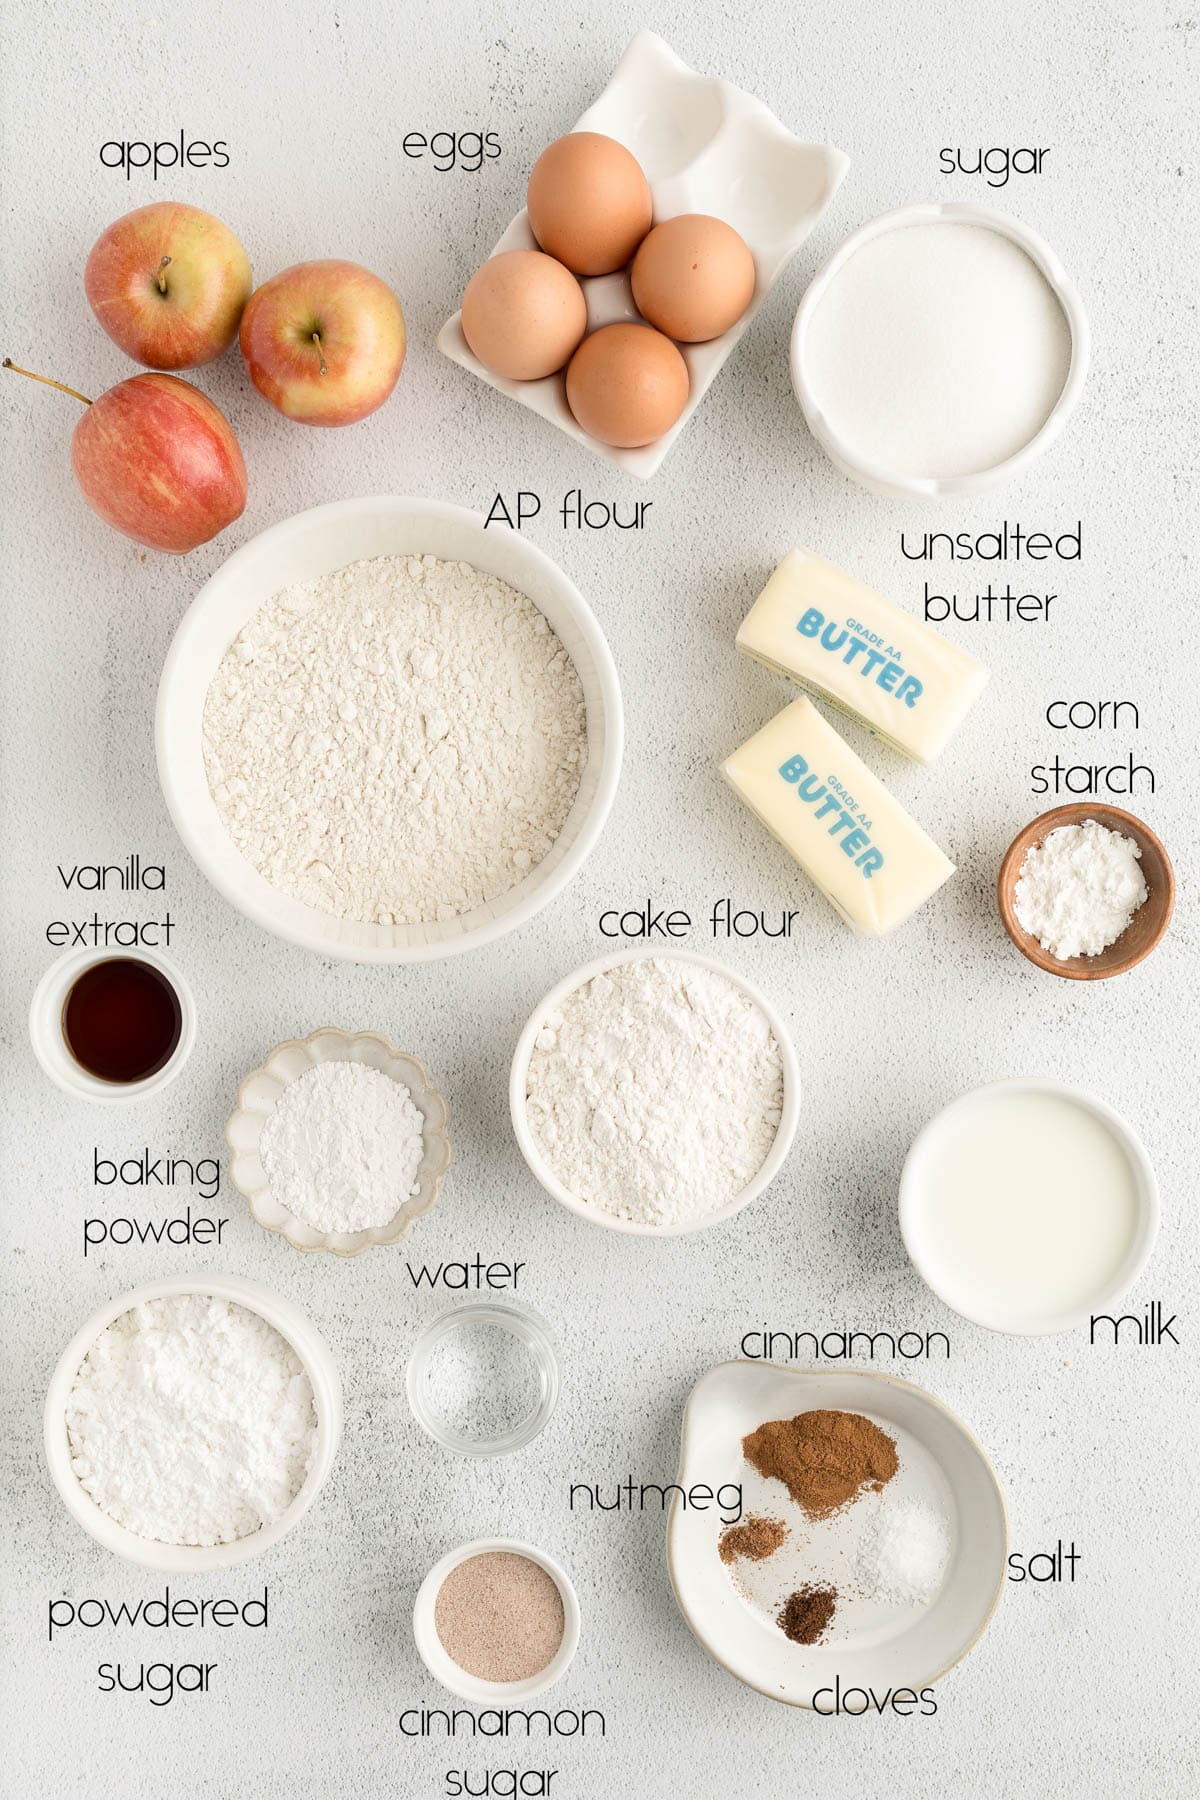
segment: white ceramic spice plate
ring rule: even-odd
[[[725,81],[700,75],[683,63],[658,35],[644,29],[631,42],[605,90],[571,129],[604,134],[622,143],[637,157],[651,186],[656,223],[690,211],[719,216],[738,231],[754,255],[756,288],[748,310],[727,333],[706,343],[679,346],[690,373],[690,397],[678,422],[653,444],[637,449],[610,448],[583,432],[569,411],[561,373],[533,382],[516,382],[488,372],[468,348],[457,311],[441,330],[436,344],[447,357],[559,427],[578,442],[636,476],[652,477],[777,279],[816,224],[850,166],[847,158],[833,147],[806,144],[789,132],[761,101]],[[637,318],[627,270],[583,281],[590,330]],[[523,209],[491,252],[538,248]]]
[[[234,552],[202,588],[178,627],[168,653],[158,691],[155,731],[159,777],[169,811],[187,849],[219,893],[262,928],[316,953],[367,963],[409,963],[435,960],[493,942],[527,922],[571,881],[599,838],[618,785],[623,739],[621,695],[615,666],[602,631],[583,597],[556,564],[516,530],[485,526],[481,515],[460,507],[422,498],[382,496],[334,502],[310,509],[264,531]],[[272,886],[234,845],[208,786],[203,749],[203,715],[208,688],[229,645],[260,608],[289,585],[312,582],[362,558],[424,554],[467,563],[524,593],[546,617],[577,669],[586,705],[587,761],[571,811],[553,847],[520,883],[492,901],[448,920],[385,925],[338,919]]]
[[[668,1528],[668,1562],[678,1605],[695,1636],[715,1660],[740,1680],[772,1699],[822,1711],[833,1710],[827,1689],[872,1689],[878,1698],[900,1687],[918,1693],[954,1666],[977,1643],[998,1602],[1006,1571],[1008,1521],[998,1480],[981,1446],[961,1421],[930,1394],[906,1381],[877,1373],[791,1369],[768,1363],[730,1362],[709,1369],[694,1386],[684,1410],[679,1485],[742,1482],[744,1511],[778,1518],[791,1527],[789,1541],[763,1563],[724,1565],[717,1554],[723,1526],[718,1512],[672,1507]],[[819,1408],[865,1413],[897,1442],[901,1468],[881,1494],[865,1493],[832,1520],[807,1522],[780,1482],[763,1480],[742,1458],[741,1439],[763,1423]],[[946,1517],[950,1555],[940,1586],[930,1603],[893,1606],[854,1594],[858,1547],[880,1506],[901,1498],[932,1505]],[[789,1641],[774,1619],[787,1594],[805,1581],[831,1581],[839,1590],[838,1610],[823,1642],[805,1647]]]
[[[230,1180],[247,1201],[257,1222],[301,1250],[328,1251],[341,1256],[354,1256],[377,1244],[395,1244],[406,1238],[415,1221],[433,1208],[452,1155],[447,1129],[448,1109],[444,1097],[434,1088],[422,1063],[375,1033],[348,1034],[332,1027],[318,1030],[304,1040],[290,1040],[277,1046],[259,1069],[247,1076],[240,1086],[237,1106],[225,1130],[231,1151]],[[417,1172],[420,1192],[406,1201],[388,1224],[361,1231],[326,1233],[298,1219],[271,1194],[270,1182],[258,1152],[262,1129],[286,1086],[320,1063],[329,1061],[355,1062],[378,1070],[408,1088],[413,1105],[422,1117],[423,1156]]]

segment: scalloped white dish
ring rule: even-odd
[[[706,343],[680,345],[692,382],[688,402],[676,424],[648,447],[617,450],[583,432],[569,410],[562,373],[534,382],[517,382],[491,373],[471,354],[456,311],[439,332],[437,346],[449,359],[554,424],[584,446],[636,476],[652,477],[781,273],[817,223],[851,164],[834,147],[806,144],[789,132],[761,101],[721,79],[705,77],[688,67],[655,32],[643,30],[632,40],[604,91],[571,129],[603,133],[622,143],[639,159],[652,190],[655,222],[696,211],[720,217],[740,233],[754,256],[757,283],[749,308],[728,332]],[[588,330],[638,317],[627,271],[581,280],[588,307]],[[538,247],[523,209],[490,253]]]
[[[230,1180],[247,1201],[255,1221],[302,1251],[327,1251],[340,1256],[354,1256],[376,1245],[398,1243],[407,1236],[415,1222],[437,1203],[442,1179],[452,1160],[446,1100],[432,1084],[424,1066],[417,1058],[397,1050],[379,1034],[365,1032],[349,1034],[332,1027],[319,1029],[304,1040],[289,1040],[275,1047],[262,1066],[243,1079],[225,1135],[231,1151]],[[386,1225],[356,1232],[325,1233],[301,1221],[271,1195],[270,1182],[259,1155],[260,1135],[272,1110],[286,1086],[325,1061],[353,1061],[376,1069],[405,1086],[422,1118],[423,1156],[417,1172],[419,1189]]]
[[[833,1710],[824,1689],[871,1689],[878,1699],[890,1690],[919,1691],[937,1681],[976,1645],[994,1612],[1004,1583],[1008,1543],[1006,1510],[998,1479],[981,1445],[957,1417],[927,1392],[897,1377],[854,1371],[798,1370],[767,1363],[729,1362],[708,1370],[694,1386],[684,1409],[679,1485],[742,1482],[744,1514],[762,1513],[788,1524],[789,1540],[763,1563],[725,1565],[717,1553],[723,1526],[716,1511],[683,1510],[675,1499],[668,1523],[668,1564],[677,1602],[690,1629],[711,1656],[738,1679],[770,1698],[799,1707]],[[866,1493],[829,1521],[807,1521],[780,1483],[761,1478],[742,1457],[741,1439],[763,1423],[819,1408],[866,1414],[896,1441],[901,1466],[882,1494]],[[854,1592],[860,1545],[883,1505],[902,1500],[935,1507],[947,1526],[950,1556],[931,1600],[896,1604]],[[774,1619],[787,1593],[805,1581],[834,1583],[840,1592],[837,1613],[823,1641],[805,1646],[789,1641]]]

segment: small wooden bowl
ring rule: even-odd
[[[1173,867],[1161,841],[1140,819],[1120,809],[1090,802],[1057,807],[1032,820],[1012,842],[1000,867],[997,886],[999,910],[1005,929],[1020,951],[1039,968],[1068,980],[1095,980],[1122,974],[1144,960],[1156,948],[1166,931],[1174,908],[1175,882]],[[1141,850],[1141,867],[1149,895],[1121,936],[1100,954],[1059,960],[1023,929],[1016,916],[1014,898],[1017,881],[1027,853],[1058,827],[1081,824],[1090,819],[1135,841]]]

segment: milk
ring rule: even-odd
[[[1130,1255],[1139,1224],[1138,1183],[1133,1165],[1114,1127],[1080,1100],[1061,1093],[1003,1086],[982,1090],[951,1107],[923,1134],[906,1168],[902,1208],[906,1238],[924,1276],[944,1299],[970,1317],[997,1329],[1024,1332],[1051,1331],[1108,1294]]]

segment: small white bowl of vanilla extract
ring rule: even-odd
[[[30,1037],[36,1057],[49,1078],[69,1094],[103,1103],[124,1103],[164,1089],[179,1074],[193,1047],[196,1033],[196,1009],[189,985],[176,965],[161,954],[140,949],[132,953],[85,951],[67,953],[50,967],[36,989],[30,1008]]]

